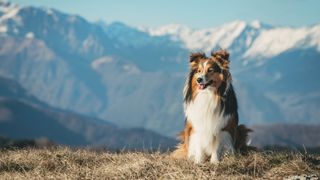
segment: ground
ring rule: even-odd
[[[30,148],[17,150],[2,150],[0,153],[0,179],[278,179],[289,178],[293,179],[297,176],[305,175],[317,179],[320,175],[320,156],[306,153],[276,152],[269,151],[259,152],[252,152],[247,155],[241,155],[227,156],[219,165],[213,165],[209,163],[198,165],[186,160],[173,160],[168,153],[153,152],[153,153],[143,152],[121,152],[113,153],[106,151],[97,151],[82,149],[72,149],[64,147],[44,149],[34,149]]]

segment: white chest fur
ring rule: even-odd
[[[204,154],[210,156],[215,150],[216,142],[221,132],[222,128],[224,128],[228,122],[228,117],[223,116],[223,112],[220,112],[219,107],[218,101],[215,97],[213,93],[210,89],[205,89],[197,94],[196,98],[191,102],[189,104],[185,104],[185,113],[188,120],[192,125],[193,129],[193,132],[190,137],[189,144],[189,150],[188,154],[189,157],[194,156],[195,160],[200,162],[204,155]]]

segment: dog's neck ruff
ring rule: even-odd
[[[226,126],[228,118],[224,116],[224,111],[220,105],[219,99],[218,96],[214,95],[212,88],[208,87],[210,88],[204,89],[206,90],[199,91],[195,98],[189,102],[185,102],[185,114],[187,118],[187,120],[191,122],[193,127],[195,131],[201,131],[201,133],[205,133],[209,136],[216,135]]]

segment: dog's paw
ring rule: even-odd
[[[218,164],[220,161],[220,159],[217,154],[213,153],[211,156],[210,161],[210,163],[214,164]]]

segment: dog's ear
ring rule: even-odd
[[[206,57],[205,53],[199,52],[197,53],[191,53],[190,56],[189,61],[190,63],[195,62],[200,59],[205,59]]]
[[[223,68],[228,69],[229,67],[229,62],[230,64],[229,58],[230,54],[226,50],[222,50],[222,49],[215,52],[213,51],[212,50],[211,55],[212,57],[218,60]]]

